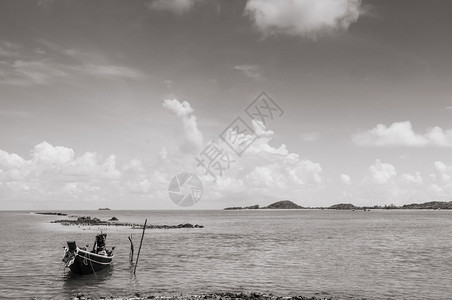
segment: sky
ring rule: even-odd
[[[344,203],[359,205],[389,205],[452,200],[452,45],[451,1],[389,0],[368,1],[350,0],[157,0],[136,1],[46,0],[26,1],[0,0],[0,209],[96,209],[103,206],[118,209],[220,209],[230,206],[267,205],[278,200],[290,200],[302,206],[316,207]],[[170,182],[177,174],[195,174],[202,183],[202,197],[190,207],[181,207],[172,201],[168,192]]]

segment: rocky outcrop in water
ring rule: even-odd
[[[68,219],[51,221],[51,223],[60,223],[61,225],[68,226],[72,225],[79,226],[118,226],[129,227],[135,229],[144,229],[142,224],[123,222],[118,222],[111,219],[107,221],[94,217],[88,216],[81,216],[74,220]],[[203,228],[205,226],[196,224],[195,225],[188,223],[173,225],[146,225],[146,229],[170,229],[191,228]],[[118,220],[117,218],[114,219]]]
[[[44,215],[52,215],[63,216],[67,216],[67,213],[55,212],[38,212],[35,214]]]
[[[254,206],[242,207],[230,207],[223,209],[226,210],[244,210],[255,209],[259,209],[259,205],[252,205]]]

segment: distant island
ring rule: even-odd
[[[109,208],[100,208],[97,210],[112,210]]]
[[[237,210],[256,209],[303,209],[304,207],[298,205],[288,200],[282,200],[284,201],[279,201],[271,204],[265,207],[259,207],[259,205],[255,205],[246,207],[230,207],[223,209],[226,210]]]
[[[223,210],[241,210],[264,209],[321,209],[344,210],[361,210],[368,211],[372,209],[428,209],[433,210],[444,209],[442,210],[452,209],[452,201],[447,202],[435,201],[421,203],[405,204],[407,205],[397,206],[393,204],[381,206],[380,205],[370,206],[356,206],[350,203],[343,203],[335,204],[331,206],[327,207],[305,207],[298,205],[291,201],[285,200],[276,202],[264,207],[260,207],[259,205],[255,205],[244,207],[228,207]]]

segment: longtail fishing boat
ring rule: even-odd
[[[63,261],[68,268],[74,273],[83,275],[88,274],[95,273],[111,265],[114,255],[113,251],[115,247],[108,251],[105,244],[107,234],[101,233],[96,236],[96,240],[91,251],[88,251],[86,247],[78,248],[75,241],[68,241],[64,251],[65,251]]]

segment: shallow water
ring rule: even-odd
[[[132,295],[136,292],[156,292],[195,293],[226,291],[251,291],[270,292],[277,295],[333,296],[339,299],[449,299],[452,294],[452,211],[421,211],[409,210],[373,211],[285,210],[254,210],[244,211],[73,211],[68,214],[94,216],[104,219],[116,216],[119,220],[142,223],[146,217],[149,224],[165,224],[172,225],[182,223],[203,224],[205,229],[146,230],[136,276],[132,275],[133,266],[128,259],[130,246],[127,236],[132,233],[137,254],[141,231],[127,228],[62,226],[48,222],[65,217],[36,215],[29,212],[0,212],[0,284],[1,298],[28,298],[32,296],[55,299],[67,299],[80,291],[95,297],[114,295]],[[79,246],[92,245],[96,233],[101,230],[108,234],[107,246],[116,246],[116,256],[112,267],[95,275],[77,276],[60,267],[66,240],[76,240]]]

